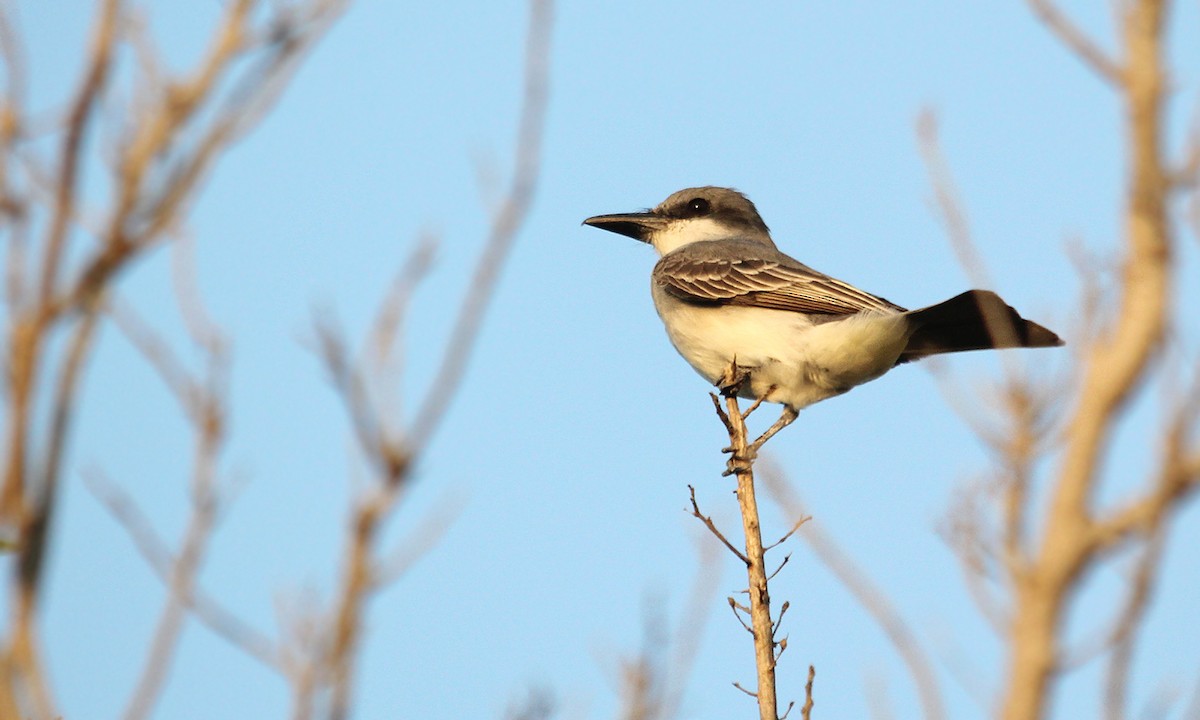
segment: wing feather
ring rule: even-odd
[[[665,255],[654,268],[654,279],[665,291],[684,301],[701,304],[724,304],[760,307],[806,313],[845,315],[871,310],[890,312],[905,311],[902,307],[817,271],[762,243],[742,240],[724,240],[692,243]]]

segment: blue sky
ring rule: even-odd
[[[555,15],[550,100],[539,194],[501,281],[465,383],[388,536],[398,542],[443,502],[461,508],[442,540],[372,604],[360,686],[359,717],[498,717],[533,686],[551,691],[566,719],[614,716],[621,660],[641,648],[646,615],[676,627],[697,572],[720,576],[694,665],[681,718],[750,716],[750,701],[729,683],[752,683],[752,648],[723,601],[745,581],[726,553],[700,567],[696,545],[714,542],[683,510],[692,483],[705,511],[732,530],[738,521],[707,389],[667,343],[647,293],[653,251],[628,239],[579,226],[588,215],[650,207],[681,186],[734,185],[754,199],[782,249],[817,268],[912,308],[944,299],[969,287],[936,215],[914,128],[923,108],[939,113],[944,151],[996,290],[1023,313],[1067,333],[1075,320],[1079,282],[1064,250],[1073,237],[1102,254],[1120,238],[1121,112],[1110,92],[1049,36],[1021,3],[916,3],[562,3]],[[209,311],[233,339],[232,440],[222,467],[245,483],[216,536],[201,580],[209,592],[273,635],[279,608],[327,597],[338,569],[347,500],[361,474],[344,414],[309,346],[314,310],[334,310],[355,338],[362,333],[396,270],[423,231],[441,238],[434,271],[414,298],[399,396],[412,408],[429,379],[487,228],[490,194],[478,177],[505,177],[512,153],[526,17],[521,3],[396,3],[357,1],[303,67],[276,110],[216,168],[191,217],[198,281]],[[987,453],[945,401],[929,369],[916,365],[809,410],[769,446],[816,518],[888,593],[934,657],[951,717],[983,717],[1001,684],[1002,649],[970,603],[952,552],[938,534],[956,491],[987,468]],[[67,718],[118,714],[139,668],[163,591],[122,530],[82,485],[81,472],[98,467],[138,498],[162,534],[177,539],[186,516],[190,437],[168,393],[124,340],[109,330],[95,356],[71,453],[44,623],[53,680]],[[799,543],[771,594],[789,602],[790,647],[780,663],[780,697],[802,699],[804,672],[814,663],[819,717],[867,717],[871,689],[884,686],[895,717],[916,716],[916,694],[879,629]],[[288,712],[285,682],[192,623],[162,701],[160,718],[277,717]],[[1136,668],[1138,705],[1165,691],[1193,692],[1200,634],[1188,596],[1200,581],[1196,509],[1181,514],[1163,588]],[[38,107],[59,109],[78,66],[87,17],[79,3],[26,3],[20,11]],[[182,64],[200,48],[219,5],[154,2],[147,11],[161,48]],[[123,295],[178,341],[168,253],[159,253],[123,278]],[[1111,498],[1128,491],[1147,468],[1141,446],[1155,425],[1152,401],[1138,406],[1111,466]],[[1176,146],[1197,94],[1200,46],[1181,31],[1174,35]],[[1056,700],[1060,717],[1093,717],[1099,705],[1095,662],[1064,682]],[[1076,638],[1103,627],[1118,572],[1106,570],[1071,625]],[[961,383],[983,389],[1003,376],[996,357],[976,354],[943,362]],[[1076,2],[1066,6],[1109,47],[1113,37],[1107,11]],[[1064,350],[1021,356],[1051,374],[1067,361]],[[790,522],[772,507],[764,516],[768,535],[782,533]],[[1181,233],[1183,258],[1194,278],[1196,243]],[[1174,26],[1195,28],[1196,7],[1183,3]],[[1183,286],[1179,302],[1195,304],[1196,288]],[[1184,347],[1196,349],[1195,328],[1184,327]]]

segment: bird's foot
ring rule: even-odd
[[[751,370],[749,367],[737,365],[735,360],[718,380],[716,385],[720,393],[723,397],[736,397],[750,380]]]

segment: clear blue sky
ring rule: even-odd
[[[734,185],[753,198],[786,253],[908,307],[939,301],[970,286],[934,213],[913,127],[922,107],[938,110],[944,148],[996,290],[1030,317],[1068,331],[1076,315],[1078,282],[1064,251],[1068,237],[1109,249],[1120,233],[1121,115],[1112,95],[1033,20],[1024,3],[563,2],[554,29],[552,87],[540,191],[504,276],[463,388],[389,536],[399,540],[446,498],[463,508],[438,545],[370,606],[359,718],[496,718],[532,686],[552,692],[565,719],[613,717],[622,659],[641,648],[646,615],[676,625],[698,569],[696,544],[713,542],[683,510],[693,483],[705,510],[733,532],[738,522],[706,386],[669,347],[647,293],[652,250],[579,224],[588,215],[650,207],[681,186]],[[308,60],[273,114],[217,167],[191,218],[201,288],[212,315],[233,337],[233,440],[223,467],[246,483],[216,536],[202,579],[205,588],[272,635],[279,607],[327,595],[338,570],[347,498],[361,477],[344,415],[307,344],[314,308],[333,308],[354,334],[364,329],[394,272],[423,230],[442,237],[436,267],[413,304],[404,399],[427,383],[488,223],[478,169],[507,173],[517,109],[526,12],[521,3],[405,3],[359,0]],[[967,598],[955,558],[937,532],[958,489],[985,469],[988,455],[946,403],[927,368],[908,367],[807,412],[769,447],[790,474],[816,518],[890,595],[935,659],[951,718],[982,717],[1003,674],[1000,647]],[[71,454],[44,624],[55,687],[67,718],[113,717],[124,705],[162,601],[162,589],[120,528],[81,484],[81,471],[99,467],[137,497],[163,534],[178,539],[186,509],[190,438],[169,396],[125,341],[108,330],[95,357]],[[818,718],[867,718],[869,689],[884,686],[895,718],[916,717],[916,697],[894,650],[842,587],[797,542],[793,561],[776,579],[772,597],[789,601],[790,646],[780,664],[780,697],[802,699],[804,670],[815,663]],[[288,708],[285,682],[192,623],[158,714],[163,718],[281,717]],[[1138,707],[1162,692],[1192,693],[1200,644],[1193,592],[1200,583],[1200,517],[1189,510],[1169,554],[1167,579],[1136,668]],[[752,650],[723,599],[745,583],[735,559],[723,553],[703,571],[721,574],[711,608],[683,705],[682,718],[752,717],[751,702],[729,683],[752,683]],[[58,110],[80,61],[88,3],[23,3],[35,97],[43,109]],[[182,61],[198,50],[220,4],[153,2],[148,13],[160,46]],[[125,293],[161,329],[176,323],[167,254],[159,254],[123,279]],[[1060,718],[1097,715],[1097,665],[1066,681],[1057,699]],[[1175,33],[1181,120],[1188,118],[1200,76],[1197,37]],[[1002,376],[995,356],[947,359],[955,378],[984,387]],[[1145,471],[1146,457],[1134,443],[1111,466],[1116,497]],[[1107,7],[1070,3],[1084,26],[1112,45]],[[1071,625],[1077,638],[1106,625],[1108,605],[1098,594]],[[1143,439],[1155,416],[1145,407],[1123,440]],[[1176,28],[1196,28],[1196,6],[1181,2]],[[789,521],[771,508],[765,516],[768,536],[784,531]],[[1053,369],[1066,351],[1024,358]],[[1184,235],[1185,256],[1195,277],[1195,243]],[[1111,591],[1120,577],[1109,570],[1098,585]]]

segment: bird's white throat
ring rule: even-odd
[[[693,243],[702,241],[728,239],[732,234],[728,226],[711,218],[691,218],[687,219],[674,220],[653,234],[651,242],[660,255],[664,255],[680,247]]]

